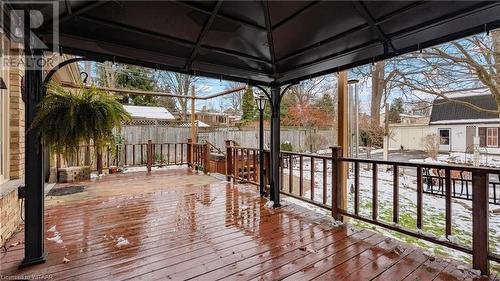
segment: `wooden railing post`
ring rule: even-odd
[[[206,141],[203,145],[203,158],[204,156],[203,163],[203,168],[204,174],[208,174],[210,170],[210,148],[208,143]]]
[[[225,142],[226,148],[226,180],[229,181],[230,181],[233,167],[232,166],[232,155],[231,142],[230,140],[226,140]]]
[[[270,185],[271,175],[270,171],[271,167],[270,168],[271,158],[270,151],[264,151],[264,176],[263,174],[265,181],[265,194],[269,194],[268,192],[268,188],[266,188]]]
[[[481,171],[472,171],[473,190],[473,194],[472,198],[473,202],[472,207],[472,232],[473,268],[481,271],[481,275],[489,275],[489,264],[488,260],[489,246],[489,217],[488,190],[489,192],[488,173]]]
[[[193,156],[192,152],[193,152],[192,146],[193,146],[192,140],[190,137],[187,141],[187,157],[188,165],[189,167],[193,167],[193,160],[192,156]],[[170,143],[168,146],[168,153],[170,153]],[[169,157],[169,154],[168,155]]]
[[[97,170],[99,175],[103,174],[103,156],[101,151],[98,151],[97,154]]]
[[[153,158],[152,151],[152,140],[148,140],[147,149],[147,171],[148,173],[151,172]]]
[[[334,219],[339,220],[343,220],[338,208],[342,206],[342,186],[341,188],[342,182],[342,172],[341,161],[338,159],[342,157],[342,147],[331,147],[332,151],[332,166],[333,170],[332,175],[333,173],[332,188],[332,215]]]

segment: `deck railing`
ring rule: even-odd
[[[269,151],[264,151],[264,176],[260,172],[260,164],[259,159],[260,153],[259,149],[237,146],[233,146],[233,142],[227,142],[226,151],[226,175],[227,179],[234,179],[238,181],[250,182],[250,183],[258,185],[261,177],[264,177],[266,186],[269,183],[267,175],[269,170]]]
[[[489,201],[496,202],[496,190],[497,184],[493,184],[493,197],[489,196],[491,184],[488,179],[492,175],[498,175],[498,169],[463,166],[421,163],[415,163],[348,158],[341,157],[341,148],[334,147],[330,156],[307,154],[282,151],[280,161],[280,193],[298,199],[324,209],[331,211],[333,217],[340,220],[344,216],[353,218],[420,239],[457,250],[472,255],[473,268],[478,269],[484,274],[489,274],[489,261],[500,262],[500,256],[489,252]],[[471,176],[467,181],[468,194],[466,199],[472,200],[472,245],[462,245],[452,240],[453,231],[452,224],[452,197],[459,197],[453,187],[457,180],[456,175],[465,173]],[[442,177],[443,188],[439,194],[444,201],[445,209],[443,238],[425,232],[423,228],[424,220],[424,193],[428,192],[424,187],[426,180],[436,180],[428,175],[423,171],[435,171],[438,177]],[[259,175],[256,167],[260,164],[258,160],[259,149],[236,146],[227,143],[226,150],[226,177],[258,184],[258,176],[265,176],[267,186],[268,180],[268,175]],[[415,192],[416,200],[416,229],[403,226],[400,222],[400,172],[404,169],[414,169],[416,173],[416,188]],[[389,180],[392,186],[392,221],[383,221],[379,215],[379,175],[382,168],[392,171],[392,175]],[[371,215],[365,215],[361,213],[360,171],[361,167],[371,169]],[[347,206],[347,202],[343,202],[343,194],[347,188],[347,182],[344,178],[348,173],[349,166],[351,171],[352,193],[353,200],[351,210]],[[267,159],[264,163],[265,171],[269,171],[269,152],[265,151]],[[294,167],[298,166],[298,171],[294,171]]]
[[[155,143],[148,141],[147,143],[125,144],[121,144],[113,146],[107,146],[104,150],[102,154],[98,155],[93,145],[81,145],[75,153],[65,157],[59,154],[56,155],[56,167],[59,168],[63,165],[62,160],[64,158],[67,166],[90,166],[92,170],[102,173],[103,168],[108,168],[112,166],[123,167],[129,167],[146,166],[150,172],[151,167],[161,166],[184,165],[192,165],[196,168],[208,172],[208,162],[210,158],[209,145],[205,143],[201,144],[188,142],[178,143]],[[191,146],[193,146],[193,156],[191,159]]]

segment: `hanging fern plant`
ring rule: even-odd
[[[93,143],[98,153],[109,143],[113,141],[113,128],[120,128],[122,121],[129,120],[129,115],[115,97],[93,86],[89,88],[81,88],[77,90],[68,90],[56,84],[52,83],[47,85],[47,94],[40,104],[37,115],[34,120],[33,127],[38,129],[41,135],[43,142],[59,153],[69,154],[77,151],[79,145],[83,143]]]

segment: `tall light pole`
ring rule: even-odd
[[[348,84],[351,91],[354,95],[354,107],[355,107],[354,111],[355,117],[354,115],[355,123],[355,134],[354,132],[355,137],[354,141],[355,149],[355,157],[358,158],[359,156],[359,101],[358,86],[359,80],[355,79],[350,79],[352,80],[348,80]]]
[[[260,196],[265,196],[264,187],[265,183],[264,178],[265,180],[264,173],[264,111],[266,104],[267,97],[263,95],[260,95],[255,98],[258,110],[259,110],[259,172],[260,176],[259,178]]]

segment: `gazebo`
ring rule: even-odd
[[[50,48],[80,57],[67,63],[83,60],[122,62],[141,66],[246,83],[260,88],[269,98],[272,111],[271,124],[271,155],[270,198],[279,207],[280,100],[289,86],[302,80],[339,71],[339,146],[347,146],[346,106],[347,82],[346,69],[367,64],[495,28],[500,26],[500,2],[453,1],[220,1],[69,1],[60,2],[55,10],[53,1],[30,4],[16,4],[15,0],[5,6],[25,20],[17,23],[29,36],[24,36],[26,59],[29,64],[43,55],[43,50],[30,44],[35,37]],[[43,238],[43,189],[41,144],[36,132],[28,130],[26,148],[26,241],[24,265],[43,262],[45,258]],[[44,95],[44,72],[36,64],[26,69],[25,88],[28,94],[26,128],[29,128],[35,114],[37,105]],[[474,260],[474,267],[487,274],[488,270],[487,254]],[[38,23],[42,15],[43,22],[38,28],[30,29]],[[337,196],[338,203],[342,205],[342,197]],[[14,31],[13,23],[5,22]],[[51,72],[45,80],[50,79]]]

